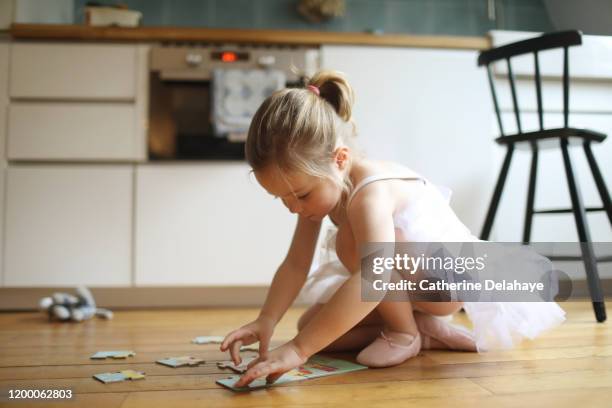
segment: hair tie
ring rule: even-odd
[[[307,85],[307,89],[309,90],[318,96],[320,96],[320,92],[319,88],[313,85]]]

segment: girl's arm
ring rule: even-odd
[[[279,267],[274,277],[267,295],[265,303],[260,312],[260,318],[270,319],[274,325],[279,321],[293,302],[299,293],[306,279],[311,266],[318,236],[321,226],[321,221],[316,222],[300,216],[298,220],[292,241],[287,255],[285,259]]]
[[[379,301],[366,302],[361,300],[361,272],[355,272],[338,290],[330,300],[308,323],[293,340],[296,347],[302,357],[307,358],[330,344],[353,327],[379,305]],[[373,185],[366,187],[370,192],[363,191],[357,200],[353,201],[348,211],[348,217],[358,250],[366,243],[377,242],[395,242],[392,201],[383,185]],[[393,256],[392,253],[384,256]]]

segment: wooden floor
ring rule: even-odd
[[[39,313],[0,313],[0,390],[15,389],[71,389],[77,396],[70,402],[49,401],[33,406],[100,407],[251,407],[317,407],[322,406],[413,407],[544,407],[612,407],[612,323],[596,324],[589,303],[562,304],[568,313],[568,322],[534,342],[526,342],[519,349],[485,354],[433,351],[427,351],[399,366],[383,369],[373,369],[290,384],[243,394],[236,394],[215,384],[215,380],[229,374],[216,367],[215,361],[229,359],[213,345],[196,345],[189,342],[197,335],[221,335],[258,315],[255,309],[119,311],[112,321],[94,320],[79,324],[50,323]],[[145,380],[123,383],[103,384],[93,379],[92,374],[129,368],[147,372]],[[187,354],[203,357],[208,362],[200,367],[174,369],[153,363],[156,359]],[[276,344],[295,335],[295,323],[303,309],[292,309],[278,326],[274,339]],[[89,360],[89,356],[97,350],[132,349],[138,354],[125,362]],[[31,405],[4,401],[0,405],[9,407]],[[352,354],[336,354],[337,357],[352,359]]]

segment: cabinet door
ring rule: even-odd
[[[351,46],[323,46],[322,51],[322,67],[345,72],[355,91],[354,119],[359,133],[357,141],[369,157],[400,162],[417,171],[434,183],[450,187],[453,191],[451,204],[459,217],[475,234],[479,234],[495,179],[494,143],[491,127],[493,110],[485,71],[476,67],[477,51],[464,50],[422,49]]]
[[[12,166],[8,168],[7,187],[5,274],[5,286],[72,286],[80,284],[95,286],[128,286],[131,282],[131,228],[133,169],[129,166],[42,166]]]
[[[529,176],[532,154],[530,150],[517,149],[514,154],[494,224],[496,240],[503,241],[520,241],[522,237]],[[572,208],[561,150],[557,148],[539,151],[535,201],[534,206],[536,210],[559,208]],[[570,213],[538,214],[533,217],[531,239],[535,242],[573,242],[578,240],[574,216]],[[602,203],[582,146],[573,146],[569,149],[573,169],[585,207],[601,207]],[[569,124],[573,127],[592,129],[609,135],[612,134],[612,114],[600,112],[594,113],[572,113]],[[612,229],[605,212],[588,212],[587,216],[592,240],[596,242],[612,242]],[[609,190],[612,182],[612,145],[608,140],[603,143],[593,144],[592,149],[605,182]],[[521,122],[523,131],[535,131],[540,127],[536,112],[521,112]],[[559,112],[546,112],[545,123],[552,127],[563,127],[563,115]],[[514,114],[506,111],[502,116],[505,128],[509,132],[516,132],[516,124]],[[601,276],[603,270],[612,270],[611,264],[602,262],[599,267]],[[498,147],[500,163],[505,153],[505,148]]]
[[[10,97],[15,98],[97,99],[134,99],[136,92],[136,69],[137,50],[135,45],[98,44],[35,43],[16,42],[11,45],[11,78]]]
[[[141,139],[136,128],[136,113],[134,104],[122,103],[54,103],[23,102],[11,104],[9,110],[8,143],[8,160],[142,160],[140,144]]]
[[[185,285],[189,284],[225,286],[232,285],[269,285],[276,269],[285,257],[297,219],[287,211],[280,201],[267,194],[257,183],[246,164],[238,162],[216,162],[212,163],[177,165],[149,165],[139,166],[137,172],[136,214],[135,277],[137,285]]]
[[[5,169],[6,165],[5,150],[5,146],[6,112],[8,104],[8,70],[9,64],[8,53],[8,42],[0,40],[0,286],[2,286],[4,281],[4,275],[2,266],[3,252],[3,241],[4,229],[3,224],[4,218],[3,214],[4,198]]]

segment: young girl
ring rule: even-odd
[[[258,319],[226,335],[220,349],[229,351],[236,365],[241,362],[239,351],[241,346],[259,341],[259,356],[235,385],[245,386],[258,377],[266,376],[268,382],[273,382],[284,373],[300,365],[316,352],[361,349],[356,359],[359,363],[372,367],[384,367],[398,364],[414,356],[422,349],[483,350],[497,345],[510,346],[521,337],[530,338],[564,320],[564,313],[555,303],[494,303],[362,301],[359,249],[362,244],[370,242],[462,242],[478,240],[456,217],[442,193],[417,173],[398,164],[371,161],[357,154],[352,143],[356,132],[351,119],[353,92],[343,75],[325,70],[315,75],[304,89],[282,89],[266,99],[253,117],[246,144],[246,156],[257,180],[267,192],[281,200],[290,212],[298,214],[296,229],[287,255],[276,273]],[[335,247],[338,260],[324,265],[311,278],[310,289],[320,291],[318,302],[303,314],[298,323],[299,333],[294,339],[269,352],[268,347],[274,328],[304,286],[312,261],[322,221],[327,216],[337,227]],[[474,334],[434,317],[454,314],[464,306],[474,325]]]

